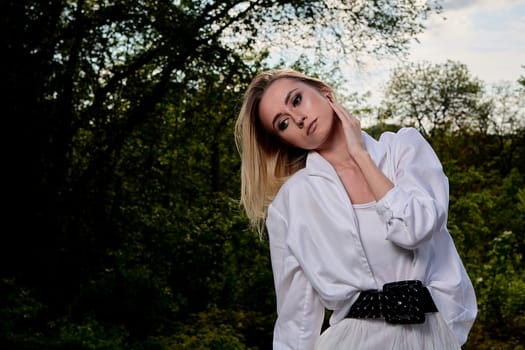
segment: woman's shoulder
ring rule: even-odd
[[[308,180],[307,172],[305,168],[299,170],[285,180],[271,201],[269,205],[270,208],[278,209],[278,211],[282,211],[297,199],[299,195],[304,195]]]
[[[412,127],[403,127],[394,132],[390,131],[382,133],[378,139],[378,143],[383,145],[392,151],[397,152],[401,152],[404,150],[413,149],[421,151],[431,148],[430,144],[420,132],[416,128]]]
[[[386,132],[381,135],[379,139],[379,143],[383,144],[388,151],[389,157],[393,160],[395,164],[402,160],[406,162],[424,162],[419,164],[427,166],[435,165],[441,167],[440,161],[430,142],[415,127],[404,127],[395,132]]]
[[[322,177],[320,177],[318,173],[307,167],[306,167],[299,170],[289,177],[281,186],[277,192],[272,202],[281,202],[288,203],[292,202],[312,200],[319,191],[319,187],[326,187],[325,183],[328,176],[327,174],[321,173]]]
[[[277,193],[276,197],[285,195],[286,194],[292,194],[295,192],[300,192],[307,186],[308,182],[308,171],[305,167],[296,172],[286,179],[282,185]]]
[[[423,136],[416,128],[412,127],[402,127],[395,132],[391,131],[387,131],[382,133],[379,138],[379,141],[385,143],[405,142],[410,141],[417,141],[424,140]]]

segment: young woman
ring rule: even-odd
[[[426,140],[413,128],[402,128],[396,133],[386,132],[377,141],[362,131],[358,120],[337,103],[332,89],[322,81],[293,70],[284,69],[261,72],[253,81],[246,92],[236,126],[236,135],[242,161],[241,202],[253,226],[262,234],[266,230],[268,234],[277,301],[277,318],[274,330],[274,349],[418,349],[459,349],[466,339],[477,313],[474,290],[447,229],[448,182],[438,158]],[[320,335],[326,309],[331,310],[330,326]]]

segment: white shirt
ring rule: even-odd
[[[354,204],[353,207],[357,220],[358,226],[358,230],[366,258],[374,276],[376,283],[376,289],[380,290],[385,283],[410,279],[412,272],[412,263],[414,259],[414,250],[402,248],[391,241],[386,239],[387,233],[387,225],[384,224],[376,208],[376,202],[372,202],[365,204]]]
[[[278,317],[274,326],[274,350],[294,349],[311,350],[320,334],[325,308],[333,311],[329,324],[334,325],[345,317],[361,290],[380,289],[384,283],[403,279],[419,279],[428,287],[438,309],[460,343],[464,344],[477,313],[477,305],[473,287],[446,227],[448,210],[448,180],[434,151],[416,129],[404,128],[395,133],[389,132],[382,134],[378,142],[363,132],[365,145],[374,162],[393,183],[394,187],[380,200],[374,204],[376,221],[369,227],[382,226],[380,232],[369,233],[370,228],[361,230],[355,211],[344,187],[330,163],[316,152],[309,152],[305,168],[297,172],[283,185],[268,209],[267,225],[276,295]]]

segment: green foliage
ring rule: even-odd
[[[57,349],[102,350],[121,349],[126,348],[128,333],[122,326],[109,324],[102,324],[92,317],[87,316],[78,321],[66,316],[50,320],[46,316],[46,306],[42,303],[35,299],[34,293],[27,289],[17,286],[16,280],[3,278],[0,284],[0,288],[6,299],[0,307],[0,347],[7,349],[15,348],[20,350],[41,349]]]
[[[39,332],[36,321],[45,307],[42,303],[36,300],[31,290],[17,285],[16,281],[12,278],[2,278],[0,281],[0,290],[3,297],[0,301],[0,343],[1,347],[29,338],[36,336]]]
[[[90,317],[86,317],[80,324],[68,319],[63,319],[56,322],[50,322],[50,329],[57,332],[57,339],[49,344],[39,344],[45,347],[52,347],[58,349],[69,349],[104,350],[121,349],[126,348],[127,344],[128,333],[123,326],[105,325]]]
[[[256,313],[230,310],[222,310],[211,304],[208,309],[190,317],[188,321],[177,328],[177,334],[163,339],[166,349],[173,350],[193,349],[198,350],[216,349],[247,350],[265,349],[272,346],[269,344],[262,344],[259,346],[253,346],[247,345],[247,341],[243,335],[248,328],[254,329],[268,326],[260,321],[265,319]]]
[[[501,155],[493,149],[499,144],[498,137],[459,131],[454,133],[436,133],[430,140],[442,161],[450,183],[449,228],[475,288],[478,301],[479,314],[465,349],[520,349],[523,343],[525,296],[523,292],[525,272],[523,258],[525,231],[523,211],[523,194],[525,182],[524,173],[515,168],[502,173]],[[512,140],[513,135],[503,135],[505,139]],[[514,162],[514,166],[521,166],[519,162]]]
[[[10,190],[5,199],[5,242],[1,243],[2,275],[0,281],[0,348],[10,349],[269,349],[275,316],[274,293],[267,243],[246,230],[247,222],[239,207],[239,161],[233,138],[233,127],[243,92],[255,72],[263,68],[269,51],[281,38],[303,50],[321,42],[326,50],[314,50],[315,70],[322,72],[325,54],[371,51],[381,54],[401,53],[411,36],[423,30],[421,19],[432,9],[411,1],[368,1],[355,8],[346,1],[123,1],[117,2],[9,0],[3,7],[3,44],[9,51],[2,66],[2,90],[8,103],[4,107],[7,151],[5,171]],[[498,134],[435,128],[431,141],[443,160],[451,181],[451,230],[475,283],[481,310],[470,344],[516,345],[523,342],[523,237],[525,198],[524,129],[517,128]],[[460,92],[476,92],[477,86],[459,65],[456,70]],[[381,123],[368,129],[374,136],[398,126]],[[329,70],[335,88],[342,77],[339,70]],[[302,68],[310,67],[310,55],[297,63]],[[355,94],[348,102],[358,104],[361,97]],[[312,24],[313,31],[303,31],[305,24]],[[370,113],[369,106],[358,112]]]
[[[493,349],[523,349],[523,329],[525,329],[525,317],[523,312],[525,308],[525,284],[524,280],[525,274],[523,267],[523,257],[519,249],[518,239],[515,234],[509,231],[505,231],[496,237],[490,242],[487,256],[481,268],[476,270],[471,269],[478,297],[479,315],[477,323],[483,325],[483,331],[490,335],[483,340],[484,348]],[[479,335],[474,333],[472,343],[475,349],[475,341]],[[502,328],[502,324],[507,325]]]

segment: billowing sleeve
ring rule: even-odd
[[[307,279],[303,270],[296,259],[290,252],[286,243],[287,229],[287,223],[277,210],[270,206],[266,223],[269,232],[271,260],[275,286],[278,316],[274,327],[273,350],[308,350],[313,349],[319,336],[324,318],[324,308],[315,290]]]
[[[393,181],[394,186],[377,204],[378,212],[387,225],[387,239],[402,247],[417,250],[417,255],[421,257],[420,261],[425,262],[431,266],[425,266],[426,274],[426,282],[438,309],[457,338],[460,344],[464,344],[477,314],[477,303],[473,286],[446,226],[449,196],[448,180],[437,156],[429,144],[415,128],[403,128],[396,134],[385,134],[385,143],[389,148],[391,164],[384,166],[385,174]]]
[[[429,240],[433,233],[440,232],[441,228],[446,225],[449,195],[448,179],[444,173],[441,163],[431,146],[415,128],[403,128],[396,134],[388,133],[385,137],[390,145],[389,151],[391,154],[389,167],[390,171],[388,175],[395,186],[377,203],[377,210],[387,227],[387,239],[400,246],[407,249],[415,249],[422,243]]]

